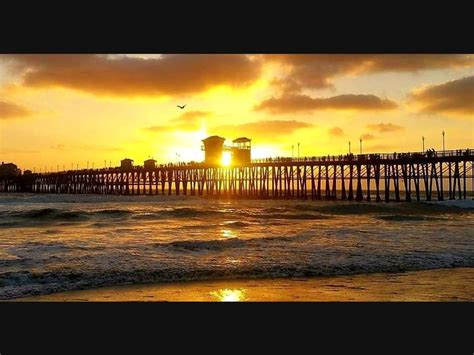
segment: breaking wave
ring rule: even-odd
[[[434,258],[422,264],[414,258],[403,263],[395,261],[381,264],[375,264],[360,262],[347,262],[338,264],[320,265],[300,265],[296,264],[274,265],[260,265],[230,268],[211,268],[207,267],[187,268],[176,267],[156,269],[111,270],[89,271],[82,272],[73,270],[32,272],[31,271],[5,272],[0,274],[0,299],[9,299],[63,291],[130,284],[185,281],[250,278],[256,278],[330,276],[375,273],[392,273],[441,268],[464,267],[474,267],[474,260],[459,260],[447,258]]]

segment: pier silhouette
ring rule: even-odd
[[[460,199],[468,199],[468,185],[470,180],[470,195],[474,197],[474,149],[416,152],[385,154],[366,154],[291,158],[287,157],[256,159],[244,164],[225,166],[203,162],[199,163],[191,162],[185,163],[138,166],[129,165],[113,168],[73,170],[48,173],[32,173],[8,177],[0,177],[0,192],[64,193],[75,194],[170,195],[200,196],[205,195],[235,197],[276,198],[291,198],[366,201],[396,201]]]

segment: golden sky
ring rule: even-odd
[[[201,139],[217,133],[230,141],[240,136],[252,138],[252,158],[291,156],[291,146],[300,143],[300,156],[347,153],[348,141],[352,141],[352,152],[359,152],[359,138],[363,138],[363,152],[421,151],[422,146],[421,136],[425,136],[425,148],[442,149],[442,130],[446,131],[446,149],[474,147],[474,55],[236,55],[156,55],[0,55],[0,161],[13,161],[22,169],[69,168],[73,165],[103,167],[105,161],[115,167],[123,157],[133,158],[138,165],[151,156],[160,162],[202,160]],[[186,109],[176,107],[184,104]]]

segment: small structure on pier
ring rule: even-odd
[[[128,158],[124,158],[126,159],[121,160],[121,168],[125,169],[129,169],[133,168],[133,160]]]
[[[19,169],[18,168],[16,164],[10,163],[6,163],[2,162],[0,166],[0,176],[3,177],[13,177],[21,175],[21,170]]]
[[[231,163],[233,165],[245,165],[251,163],[251,139],[245,137],[241,137],[233,140],[232,154]]]
[[[156,160],[152,159],[149,159],[144,161],[144,169],[147,170],[151,170],[156,168]]]
[[[222,154],[224,149],[224,145],[225,138],[216,135],[205,138],[202,141],[204,145],[201,149],[205,151],[205,164],[216,166],[221,165],[222,161]]]

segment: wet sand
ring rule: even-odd
[[[71,301],[75,302],[98,301],[249,301],[474,301],[474,268],[455,268],[384,274],[374,274],[328,277],[223,280],[152,284],[139,284],[55,293],[46,295],[18,299],[14,301]]]

